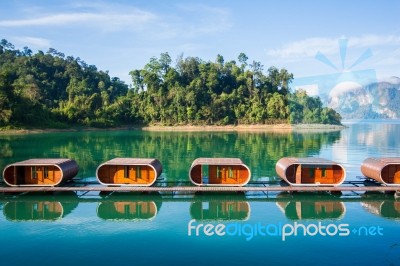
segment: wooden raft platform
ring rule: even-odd
[[[117,186],[86,185],[85,185],[83,186],[72,186],[50,187],[0,187],[0,193],[16,193],[39,192],[54,192],[77,191],[84,191],[91,192],[89,191],[106,192],[252,192],[256,191],[263,192],[278,192],[282,191],[295,192],[303,191],[304,192],[320,192],[357,191],[365,191],[388,192],[400,191],[400,186],[350,186],[324,187],[304,187],[298,186],[294,187],[288,186],[257,186],[235,187],[218,187],[204,186],[200,187],[190,186],[173,186],[163,187],[159,186],[145,187]]]

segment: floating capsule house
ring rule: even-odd
[[[361,166],[361,171],[363,175],[369,178],[376,180],[376,181],[388,186],[396,186],[400,185],[400,157],[393,157],[391,158],[368,158],[364,160]]]
[[[338,186],[344,182],[346,175],[345,169],[340,165],[335,162],[321,158],[300,158],[284,157],[279,160],[276,165],[276,171],[279,177],[292,186]]]
[[[235,158],[199,158],[194,160],[190,169],[189,174],[190,180],[194,185],[201,186],[243,186],[247,184],[250,180],[251,176],[251,172],[249,168],[245,165],[241,159]]]
[[[6,166],[3,172],[3,178],[6,184],[10,186],[56,186],[65,181],[74,178],[79,170],[78,164],[74,160],[68,159],[32,159],[24,161],[18,162]]]
[[[139,186],[151,186],[162,173],[162,166],[159,160],[151,158],[152,159],[134,158],[115,158],[102,164],[98,167],[96,172],[96,176],[99,182],[104,185],[116,185]]]

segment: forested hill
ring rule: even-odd
[[[241,53],[238,58],[238,64],[234,61],[225,62],[223,57],[218,55],[215,62],[206,62],[196,57],[178,57],[174,67],[168,53],[161,54],[159,58],[151,58],[143,69],[131,71],[132,83],[131,88],[117,77],[111,78],[107,72],[98,70],[95,66],[87,64],[79,58],[68,56],[51,48],[46,53],[39,51],[34,54],[27,46],[21,51],[4,39],[0,43],[0,127],[65,127],[78,125],[100,127],[158,124],[163,125],[205,125],[291,123],[311,123],[340,124],[340,115],[331,109],[322,107],[320,99],[307,96],[304,91],[290,92],[289,85],[293,77],[287,70],[270,67],[265,73],[260,62],[247,63],[247,55]]]

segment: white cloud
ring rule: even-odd
[[[161,13],[139,9],[131,5],[111,4],[95,2],[96,3],[72,3],[68,6],[59,6],[50,13],[48,9],[37,7],[32,7],[24,12],[25,17],[7,20],[0,20],[0,28],[45,27],[66,27],[79,28],[89,27],[108,32],[113,31],[142,31],[147,37],[160,40],[173,39],[180,37],[191,38],[225,31],[231,28],[233,24],[230,12],[226,8],[213,7],[200,4],[183,4],[175,6],[168,12]]]
[[[368,48],[376,46],[381,46],[390,45],[388,46],[396,45],[400,45],[400,36],[394,35],[385,35],[387,36],[381,35],[375,35],[369,34],[371,35],[364,35],[360,37],[356,37],[348,38],[349,40],[349,47],[368,47]]]
[[[267,51],[268,55],[274,58],[281,58],[285,59],[294,58],[309,57],[313,57],[319,52],[328,55],[332,54],[339,53],[338,40],[341,38],[328,38],[317,37],[313,38],[310,38],[293,42],[287,44],[282,46],[281,48],[271,49]],[[375,35],[371,34],[357,37],[348,37],[348,48],[371,48],[379,46],[387,46],[400,45],[400,36],[394,35]]]
[[[289,43],[280,48],[268,50],[267,54],[272,57],[284,58],[295,57],[307,57],[314,56],[319,51],[320,51],[326,54],[330,54],[335,50],[337,50],[337,39],[335,38],[331,39],[327,38],[321,38],[315,37],[317,38],[310,38],[302,40]]]
[[[97,12],[83,12],[61,13],[50,15],[44,15],[34,18],[26,19],[4,20],[0,20],[0,27],[18,27],[41,26],[55,26],[77,24],[81,26],[89,25],[109,29],[138,29],[149,23],[157,20],[157,16],[149,12],[131,8],[122,12],[118,12],[113,10],[104,12],[105,11]]]

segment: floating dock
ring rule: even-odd
[[[179,185],[175,184],[171,186],[167,183],[160,183],[154,186],[148,187],[116,186],[104,186],[96,184],[74,183],[75,182],[66,183],[62,186],[54,187],[0,187],[0,193],[18,193],[51,192],[82,191],[91,192],[89,191],[104,192],[186,192],[190,193],[203,192],[279,192],[283,191],[292,192],[342,192],[346,191],[379,192],[400,192],[400,186],[384,186],[379,184],[368,186],[363,185],[363,182],[357,182],[349,181],[340,186],[331,187],[289,186],[273,185],[269,185],[268,182],[252,184],[243,187],[213,186],[197,186]]]

